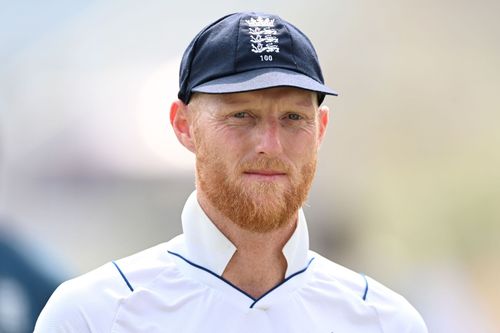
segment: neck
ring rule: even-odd
[[[294,232],[297,224],[297,212],[283,227],[264,233],[253,232],[243,229],[215,208],[202,192],[198,190],[198,202],[204,211],[218,229],[234,244],[237,249],[233,256],[224,270],[223,277],[230,282],[256,299],[278,284],[283,281],[287,267],[287,261],[282,252],[283,248]]]

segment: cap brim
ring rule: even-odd
[[[261,68],[261,69],[244,72],[216,79],[202,84],[192,88],[191,92],[214,93],[212,94],[225,93],[230,93],[250,91],[275,87],[284,87],[282,86],[294,87],[317,92],[327,95],[333,95],[337,97],[338,93],[321,83],[305,75],[294,71],[281,68]]]

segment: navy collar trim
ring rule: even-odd
[[[221,280],[249,298],[254,301],[250,306],[252,309],[256,304],[256,303],[275,290],[287,282],[294,277],[303,273],[308,269],[311,263],[314,259],[314,257],[309,260],[306,266],[302,269],[292,274],[286,278],[281,282],[269,290],[259,297],[255,298],[232,283],[220,275],[217,274],[209,269],[195,263],[189,260],[183,256],[177,253],[172,251],[168,251],[169,254],[176,256],[192,266],[208,273]]]

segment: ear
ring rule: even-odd
[[[322,142],[326,133],[327,126],[329,121],[329,110],[328,106],[324,105],[319,107],[318,112],[319,127],[318,140],[318,145],[321,145]]]
[[[189,112],[188,106],[178,99],[177,101],[173,102],[170,109],[170,122],[175,133],[180,143],[193,153],[195,152],[191,128],[192,124],[191,123],[193,117],[190,117]]]

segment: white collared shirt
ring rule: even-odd
[[[424,322],[416,310],[402,297],[372,279],[351,271],[326,259],[309,249],[307,225],[301,209],[296,230],[284,247],[283,252],[288,264],[284,281],[259,298],[254,298],[223,278],[222,273],[236,250],[235,246],[220,232],[201,209],[194,192],[187,201],[182,214],[183,233],[170,241],[123,259],[103,265],[95,270],[62,284],[52,296],[38,319],[35,333],[62,332],[111,332],[115,333],[134,332],[253,332],[384,333],[427,333]]]

